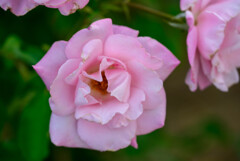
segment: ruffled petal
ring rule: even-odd
[[[96,104],[83,106],[79,106],[76,110],[75,115],[76,119],[83,119],[94,122],[102,124],[105,124],[109,122],[117,113],[120,114],[124,114],[127,110],[129,107],[128,103],[122,103],[113,98],[109,98],[109,100],[105,100],[100,104]]]
[[[110,70],[106,70],[105,73],[108,82],[108,86],[107,90],[110,94],[110,95],[115,97],[116,98],[121,102],[127,102],[130,95],[131,76],[127,71],[119,69],[108,69]]]

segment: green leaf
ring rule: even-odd
[[[25,108],[22,114],[20,121],[18,137],[19,141],[19,145],[23,155],[28,161],[42,161],[48,155],[49,151],[49,137],[48,133],[50,114],[50,109],[48,103],[48,94],[43,92],[39,92],[29,105]]]
[[[12,35],[8,37],[2,47],[1,51],[6,58],[11,59],[18,61],[20,60],[21,61],[29,65],[31,65],[36,64],[43,54],[43,52],[42,50],[38,48],[27,44],[23,44],[21,40],[16,36],[14,35]]]

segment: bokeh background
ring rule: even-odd
[[[142,11],[114,3],[124,1],[122,0],[91,0],[87,7],[69,16],[62,16],[57,9],[51,9],[40,6],[31,11],[24,16],[17,17],[8,11],[6,12],[0,9],[0,161],[113,161],[190,161],[240,161],[240,84],[233,86],[228,93],[223,93],[212,87],[205,90],[192,93],[184,83],[185,76],[189,67],[187,59],[185,40],[188,31],[171,27],[159,17]],[[131,27],[140,31],[140,36],[150,36],[156,39],[169,48],[182,62],[179,66],[165,82],[165,87],[167,95],[167,117],[165,127],[150,134],[138,137],[139,148],[137,150],[131,147],[115,152],[99,152],[91,150],[56,147],[50,142],[48,133],[50,114],[50,109],[48,103],[49,94],[41,80],[32,68],[32,65],[39,61],[53,43],[58,40],[68,40],[74,33],[83,28],[88,27],[90,23],[103,17],[108,17],[112,18],[115,24],[124,25]],[[132,1],[154,9],[168,13],[172,15],[176,15],[180,13],[179,4],[179,0],[132,0]]]

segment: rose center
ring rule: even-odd
[[[93,91],[95,91],[99,92],[104,95],[109,93],[107,91],[108,86],[108,82],[105,75],[105,72],[103,72],[101,73],[103,80],[102,82],[99,82],[95,80],[91,80],[90,82],[90,86]]]

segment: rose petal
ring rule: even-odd
[[[74,100],[76,106],[80,106],[87,105],[96,104],[100,102],[98,101],[94,98],[94,97],[90,95],[91,91],[90,87],[85,83],[81,80],[81,77],[78,82],[78,84],[76,88],[75,98],[75,102]]]
[[[142,45],[137,38],[124,35],[116,34],[117,35],[112,35],[106,40],[104,50],[104,55],[118,59],[126,63],[127,62],[134,59],[139,62],[143,64],[147,67],[151,69],[156,69],[162,66],[161,62],[162,61],[155,57],[154,58],[149,54],[146,51],[143,47]]]
[[[55,42],[44,57],[35,65],[33,67],[42,79],[44,82],[48,90],[49,90],[51,85],[56,77],[59,69],[62,64],[67,60],[64,52],[67,42],[63,41],[57,41],[59,42]]]
[[[205,57],[205,59],[210,59],[219,49],[224,39],[224,33],[226,25],[226,23],[240,12],[240,4],[236,3],[232,3],[231,1],[223,1],[225,2],[221,2],[214,4],[216,5],[211,5],[202,12],[198,17],[198,28],[199,38],[198,45],[201,55]],[[213,27],[208,27],[210,26],[215,26]]]
[[[112,28],[112,23],[111,19],[104,19],[102,20],[97,21],[93,23],[92,24],[88,29],[85,29],[81,30],[74,35],[69,41],[67,46],[66,47],[66,54],[69,59],[72,58],[80,58],[81,56],[82,50],[85,44],[89,41],[93,39],[98,39],[102,40],[103,43],[107,37],[113,33]]]
[[[110,95],[115,97],[116,98],[121,102],[127,102],[130,94],[131,76],[129,73],[124,70],[118,69],[109,69],[111,70],[106,70],[105,73],[108,83],[108,87],[107,90],[110,94]]]
[[[194,6],[194,2],[195,3],[199,0],[181,0],[180,2],[180,6],[182,11],[189,9],[190,7]]]
[[[53,114],[52,114],[50,122],[50,136],[51,140],[54,144],[58,146],[73,147],[85,148],[89,148],[89,146],[83,141],[82,141],[77,132],[77,120],[75,120],[74,116],[71,115],[67,116],[60,116]]]
[[[166,111],[166,97],[164,89],[163,89],[158,93],[158,97],[153,98],[156,99],[158,99],[159,104],[154,108],[150,110],[149,109],[145,109],[141,116],[137,119],[137,130],[136,134],[139,135],[141,135],[149,133],[155,130],[164,126]]]
[[[131,88],[131,95],[128,102],[129,102],[129,107],[125,114],[123,115],[130,120],[136,120],[143,112],[143,106],[142,104],[145,100],[145,94],[142,90],[135,88]]]
[[[161,64],[162,65],[157,67],[159,68],[155,68],[159,75],[162,80],[165,80],[169,75],[176,67],[180,62],[179,61],[169,50],[157,41],[149,37],[139,37],[138,39],[149,54],[150,53],[154,58],[159,58],[157,59],[161,60]],[[158,62],[159,64],[160,65],[160,62]]]
[[[89,1],[90,0],[69,0],[65,3],[60,5],[54,6],[55,5],[51,5],[48,7],[54,8],[58,8],[61,13],[61,14],[66,15],[68,15],[75,12],[77,9],[81,9],[85,7]]]
[[[76,119],[85,119],[89,121],[92,121],[97,123],[104,124],[108,123],[117,113],[122,114],[124,114],[127,110],[129,107],[130,106],[126,103],[122,103],[116,100],[116,99],[111,98],[108,100],[103,100],[105,101],[101,103],[103,104],[95,104],[91,105],[81,106],[76,109],[75,116]]]
[[[144,67],[144,66],[139,63],[135,61],[130,61],[132,62],[128,62],[127,67],[128,65],[128,72],[131,74],[132,78],[132,87],[135,87],[139,89],[143,90],[146,96],[146,101],[144,101],[144,108],[152,109],[156,107],[158,105],[159,101],[154,97],[153,96],[157,94],[162,88],[163,87],[163,83],[159,76],[156,72]]]
[[[113,33],[115,34],[119,34],[135,37],[137,37],[139,33],[139,31],[135,30],[125,26],[113,25]]]
[[[75,93],[75,89],[76,87],[72,85],[70,85],[65,82],[65,78],[70,74],[76,69],[77,69],[80,63],[80,60],[78,59],[69,59],[63,64],[59,70],[58,74],[51,87],[50,88],[50,93],[53,101],[55,105],[54,104],[54,108],[52,108],[52,110],[55,114],[62,115],[68,115],[74,112],[75,107],[74,103]]]
[[[134,137],[131,142],[131,146],[132,146],[137,149],[138,149],[137,139],[138,138]]]
[[[132,121],[127,127],[115,128],[111,128],[106,125],[102,125],[97,123],[91,122],[82,119],[78,119],[78,132],[80,137],[92,148],[101,151],[115,151],[126,147],[130,145],[131,144],[131,140],[135,137],[136,127],[136,123]]]

